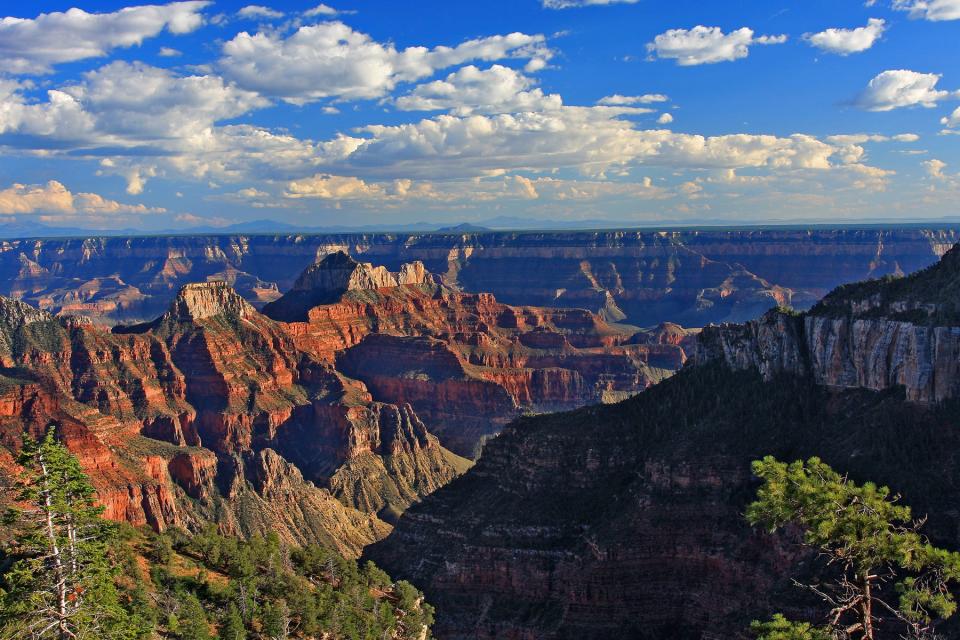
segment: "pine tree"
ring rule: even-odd
[[[235,604],[230,604],[220,628],[219,635],[220,640],[245,640],[247,636],[245,627],[242,618],[238,609]]]
[[[203,607],[197,596],[192,593],[187,593],[179,610],[177,616],[178,623],[177,628],[178,637],[184,640],[210,640],[209,624]]]
[[[266,605],[263,617],[263,623],[264,631],[271,640],[286,640],[289,636],[290,618],[288,606],[284,600],[280,599],[279,601]]]
[[[960,554],[933,546],[919,531],[923,522],[914,520],[910,508],[899,504],[888,488],[869,483],[858,485],[816,458],[787,464],[770,457],[753,463],[753,473],[763,480],[756,501],[747,507],[747,520],[773,531],[792,525],[803,532],[804,543],[826,560],[834,572],[824,581],[803,586],[824,601],[830,607],[825,626],[814,627],[777,616],[769,623],[754,623],[753,630],[763,640],[816,640],[833,636],[861,640],[876,640],[880,624],[896,628],[904,638],[933,638],[935,622],[952,616],[958,606],[950,589],[960,580]]]
[[[39,443],[25,435],[23,448],[18,460],[24,471],[18,482],[17,502],[28,505],[25,509],[11,509],[5,520],[17,529],[16,544],[9,554],[17,559],[3,577],[6,588],[0,595],[0,638],[75,640],[95,639],[122,640],[136,637],[140,626],[120,604],[115,581],[117,568],[110,555],[112,546],[117,544],[117,527],[101,518],[102,508],[96,505],[94,490],[75,457],[56,440],[52,427]]]

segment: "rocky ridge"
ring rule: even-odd
[[[908,273],[932,264],[960,238],[955,226],[921,228],[761,229],[568,232],[491,232],[412,234],[326,234],[244,235],[13,240],[0,241],[0,293],[59,314],[86,314],[101,324],[148,321],[163,313],[183,283],[225,280],[259,309],[292,287],[299,273],[326,255],[340,250],[400,274],[403,264],[419,261],[447,286],[461,291],[489,292],[506,304],[588,309],[608,319],[649,327],[668,320],[687,326],[751,319],[778,303],[805,309],[839,284],[868,278]]]
[[[957,397],[960,393],[960,319],[955,313],[960,307],[960,249],[960,244],[948,252],[938,264],[911,276],[856,284],[838,288],[805,315],[774,311],[743,325],[724,325],[705,328],[699,338],[693,361],[701,363],[719,359],[734,369],[757,368],[767,379],[784,372],[799,375],[811,374],[818,384],[840,388],[862,388],[878,391],[902,385],[910,401],[934,403]]]
[[[3,388],[6,416],[2,437],[5,445],[15,449],[24,428],[37,436],[52,422],[95,482],[109,518],[157,527],[194,526],[213,520],[227,532],[247,535],[276,531],[292,542],[321,538],[351,556],[390,529],[375,513],[386,508],[394,514],[455,476],[454,459],[418,421],[412,410],[374,401],[362,383],[341,377],[336,371],[300,352],[281,325],[262,315],[224,283],[212,282],[185,286],[165,314],[152,323],[110,332],[88,323],[28,311],[23,304],[6,300],[0,307],[0,334],[8,335]],[[366,482],[380,490],[377,501],[344,489],[351,475],[347,462],[363,466]],[[295,465],[280,452],[296,452],[296,457],[313,456],[309,464]],[[396,414],[418,423],[419,431],[399,428]],[[322,435],[323,447],[310,446]]]

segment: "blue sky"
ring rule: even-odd
[[[506,215],[535,220],[607,220],[638,225],[904,220],[960,216],[960,55],[960,0],[841,0],[702,2],[683,0],[513,0],[509,2],[345,2],[178,2],[154,5],[114,2],[5,3],[0,24],[0,215],[9,220],[97,228],[183,229],[266,218],[301,225],[372,224],[388,226],[423,220],[455,224]]]

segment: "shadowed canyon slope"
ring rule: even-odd
[[[415,580],[438,608],[437,636],[443,638],[621,638],[666,639],[744,638],[750,620],[780,610],[795,616],[810,613],[789,580],[794,571],[815,571],[816,563],[791,539],[750,529],[741,515],[757,489],[749,461],[768,454],[787,459],[816,455],[859,480],[872,480],[891,485],[919,515],[930,514],[927,530],[934,540],[955,548],[960,544],[958,447],[960,443],[960,325],[956,322],[960,288],[960,245],[932,267],[913,276],[841,287],[806,315],[771,312],[748,324],[706,327],[691,361],[678,375],[623,403],[518,420],[489,442],[475,468],[406,512],[389,538],[370,547],[365,554],[395,575]]]
[[[320,540],[354,556],[365,545],[384,536],[401,511],[464,471],[470,464],[440,443],[467,454],[522,412],[566,408],[633,395],[683,366],[691,335],[673,324],[648,332],[608,323],[587,311],[506,306],[487,294],[464,294],[439,285],[420,263],[405,264],[395,273],[334,252],[304,272],[291,290],[263,310],[288,322],[264,315],[223,281],[183,285],[165,313],[150,322],[107,329],[79,316],[53,316],[17,300],[0,297],[0,439],[9,450],[16,450],[24,426],[36,436],[55,423],[97,486],[107,517],[157,527],[195,527],[214,520],[226,532],[248,534],[276,531],[294,542]],[[3,470],[12,471],[12,459],[5,453]]]
[[[908,273],[931,264],[960,238],[955,227],[875,229],[548,232],[455,234],[256,235],[14,240],[0,241],[0,294],[24,299],[51,312],[81,313],[107,324],[150,320],[163,312],[183,284],[208,280],[225,280],[258,308],[292,287],[299,273],[322,256],[339,249],[392,270],[419,260],[449,287],[466,291],[491,293],[506,304],[590,309],[609,320],[650,327],[669,320],[685,326],[751,319],[778,303],[805,309],[838,284],[889,274]]]

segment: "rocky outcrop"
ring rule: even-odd
[[[842,388],[861,388],[879,391],[898,386],[904,387],[908,401],[938,403],[960,396],[960,318],[954,316],[955,302],[960,299],[960,248],[958,244],[937,264],[912,276],[848,285],[838,289],[805,315],[773,311],[757,320],[743,324],[707,327],[700,333],[693,361],[700,364],[719,359],[734,369],[756,368],[768,379],[785,372],[795,375],[811,374],[818,384]]]
[[[248,318],[256,313],[254,307],[247,302],[230,286],[226,282],[218,281],[190,284],[183,287],[175,299],[170,310],[161,321],[168,320],[180,322],[197,321],[218,316],[225,316],[237,318]]]
[[[586,310],[515,307],[501,304],[490,294],[468,294],[429,284],[428,274],[416,273],[417,284],[344,292],[336,303],[315,305],[306,312],[306,321],[285,324],[300,349],[363,382],[377,398],[399,405],[410,404],[446,447],[463,456],[474,457],[482,443],[520,413],[566,409],[593,402],[623,400],[677,370],[683,363],[689,343],[642,338],[646,333],[629,326],[613,325]],[[344,260],[338,257],[325,259],[322,264],[338,266]],[[311,267],[314,279],[326,281],[318,267]],[[306,299],[322,299],[308,291]],[[272,305],[264,312],[275,313]]]
[[[337,301],[346,293],[352,291],[373,291],[408,286],[432,286],[434,281],[421,262],[402,265],[398,273],[392,273],[384,267],[356,261],[343,251],[337,251],[326,256],[321,260],[305,269],[287,293],[264,307],[264,313],[276,319],[290,322],[307,320],[309,310],[318,305]]]

